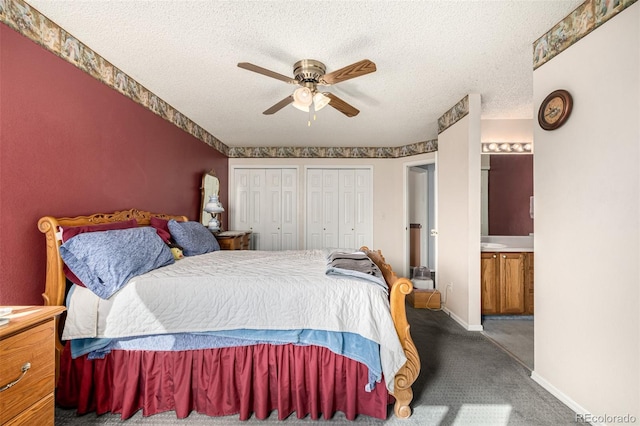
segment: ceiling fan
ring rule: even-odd
[[[319,91],[317,86],[329,86],[376,71],[376,66],[372,61],[365,59],[327,74],[325,65],[319,61],[311,59],[304,59],[295,63],[293,67],[294,79],[250,63],[244,62],[238,63],[238,67],[261,74],[295,85],[299,86],[293,93],[266,110],[262,113],[268,115],[273,114],[290,104],[299,109],[307,112],[312,111],[317,111],[327,105],[331,106],[347,116],[352,117],[356,116],[360,111],[332,93]]]

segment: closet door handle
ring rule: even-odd
[[[21,374],[18,378],[13,381],[8,383],[0,388],[0,392],[2,392],[12,387],[18,383],[26,374],[31,367],[31,364],[28,362],[21,367]]]

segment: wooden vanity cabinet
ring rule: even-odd
[[[533,253],[523,252],[481,252],[481,312],[486,315],[495,314],[533,314]]]
[[[499,314],[499,305],[498,272],[499,268],[498,253],[490,252],[481,252],[481,314]]]

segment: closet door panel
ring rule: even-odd
[[[339,246],[342,248],[355,248],[355,223],[354,219],[355,191],[355,175],[353,169],[339,170],[340,179],[339,194]]]
[[[234,170],[236,203],[231,224],[233,229],[252,231],[251,244],[253,249],[268,250],[297,249],[297,169],[290,169],[239,168]]]
[[[298,200],[297,173],[297,169],[282,169],[281,186],[281,250],[293,250],[298,249],[298,228],[297,217],[298,219],[297,206]]]
[[[323,174],[322,203],[323,229],[323,247],[334,248],[339,246],[339,170],[329,169],[324,169]]]
[[[231,226],[236,229],[250,229],[250,192],[249,188],[250,180],[248,170],[242,169],[236,169],[234,174],[235,182],[235,204],[234,213]]]
[[[323,174],[321,169],[307,169],[306,196],[306,239],[305,244],[307,249],[319,249],[323,247],[323,210],[322,206],[323,192]]]
[[[267,250],[267,241],[265,238],[268,228],[264,211],[267,199],[266,186],[266,177],[264,169],[248,169],[250,178],[250,200],[249,205],[251,218],[249,222],[249,228],[252,232],[252,238],[255,250]]]
[[[354,214],[353,218],[354,224],[354,232],[355,248],[359,248],[365,246],[372,248],[373,240],[373,216],[372,212],[373,206],[371,180],[371,170],[367,169],[356,169],[354,172],[355,190],[354,203]]]
[[[281,220],[282,198],[281,189],[282,171],[279,169],[265,169],[265,181],[266,203],[263,209],[265,216],[265,231],[269,238],[264,242],[262,250],[268,250],[272,251],[281,249]]]
[[[306,236],[306,248],[358,248],[364,245],[372,247],[372,210],[371,169],[307,169]]]

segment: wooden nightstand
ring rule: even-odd
[[[250,245],[251,231],[225,231],[214,234],[222,250],[246,250],[250,249]]]
[[[9,323],[0,327],[0,425],[54,425],[55,417],[54,409],[55,367],[56,317],[66,309],[61,306],[20,306],[12,307]]]

